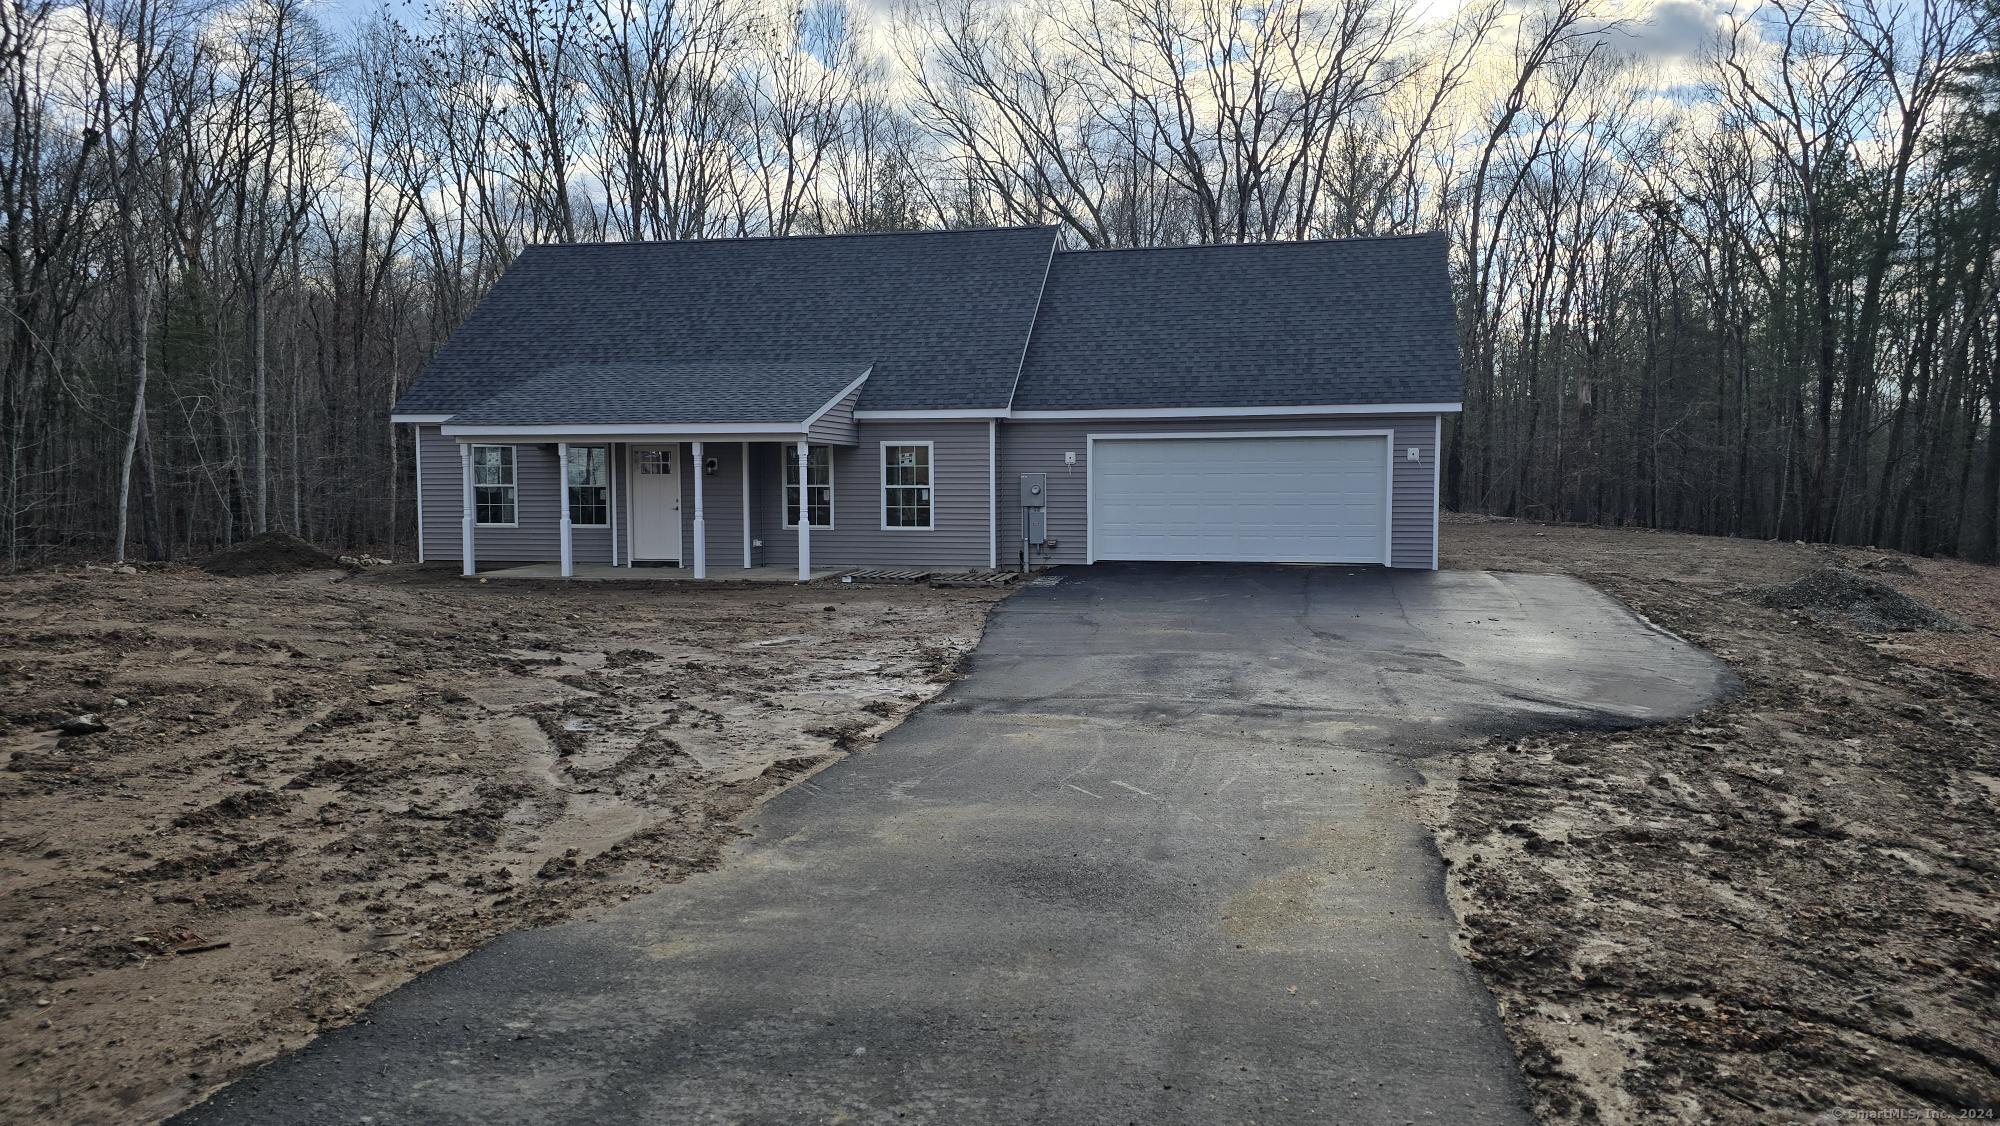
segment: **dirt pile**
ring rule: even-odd
[[[288,533],[269,532],[231,546],[213,554],[200,562],[199,567],[210,574],[229,577],[243,577],[297,573],[306,571],[344,569],[344,564],[337,558]]]
[[[1884,583],[1838,567],[1824,565],[1791,582],[1759,589],[1752,594],[1753,601],[1768,607],[1804,613],[1821,620],[1834,619],[1868,632],[1898,632],[1921,630],[1958,632],[1966,628],[1955,620]]]

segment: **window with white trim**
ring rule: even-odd
[[[883,529],[888,530],[929,530],[933,528],[932,484],[933,443],[927,442],[886,443],[882,444],[882,475]]]
[[[609,522],[608,453],[606,446],[571,446],[568,451],[569,460],[567,480],[569,510],[573,527],[606,527]]]
[[[516,448],[509,445],[473,445],[471,449],[474,495],[475,523],[484,526],[515,526],[517,522]]]
[[[808,446],[805,498],[811,528],[829,528],[833,526],[833,499],[831,446],[822,445]],[[787,445],[784,449],[785,472],[784,527],[796,528],[799,522],[800,478],[796,447]]]

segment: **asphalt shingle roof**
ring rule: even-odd
[[[455,413],[482,402],[508,387],[566,364],[594,365],[674,361],[822,365],[872,369],[860,409],[1005,409],[1056,241],[1053,227],[641,243],[572,244],[530,247],[520,255],[428,365],[395,408],[402,414]],[[565,415],[539,420],[555,424],[575,421]]]
[[[866,369],[859,410],[1065,410],[1452,403],[1462,399],[1462,379],[1443,234],[1289,243],[1055,253],[1054,227],[962,231],[531,247],[516,260],[403,396],[398,414],[454,414],[461,423],[498,425],[798,421]]]
[[[862,376],[867,368],[851,364],[708,363],[667,361],[556,365],[454,415],[452,425],[493,426],[545,424],[554,417],[572,425],[801,424]]]
[[[1443,234],[1366,239],[1056,254],[1012,406],[1017,410],[1457,403],[1462,397],[1462,377]]]

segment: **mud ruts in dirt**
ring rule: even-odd
[[[2000,682],[1961,667],[1965,634],[1868,634],[1845,613],[1826,618],[1764,607],[1755,594],[1827,567],[1829,552],[1779,545],[1520,524],[1446,525],[1453,559],[1578,573],[1729,662],[1744,681],[1740,694],[1692,719],[1659,727],[1498,740],[1474,754],[1430,762],[1436,823],[1465,951],[1497,997],[1543,1117],[1551,1121],[1834,1121],[1846,1114],[1948,1112],[2000,1103],[2000,697]],[[2000,620],[1991,610],[2000,573],[1966,564],[1912,559],[1871,573],[1909,584],[1990,645]]]
[[[995,592],[906,589],[463,583],[450,573],[407,569],[230,579],[189,571],[37,575],[0,579],[0,1087],[0,1121],[124,1122],[157,1118],[318,1030],[342,1023],[377,994],[498,934],[639,894],[716,863],[742,815],[769,794],[867,742],[949,681],[978,636]],[[53,728],[80,713],[101,717],[105,731],[66,737]]]

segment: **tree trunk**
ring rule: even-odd
[[[261,534],[269,530],[268,379],[264,285],[261,275],[252,279],[248,294],[248,314],[251,333],[254,399],[252,427],[253,445],[251,480],[255,496],[255,533]]]

